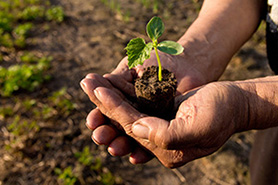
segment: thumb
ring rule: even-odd
[[[156,117],[145,117],[140,119],[135,122],[134,123],[132,127],[132,131],[134,135],[142,139],[147,139],[150,143],[154,144],[160,148],[167,149],[180,149],[185,147],[185,145],[189,145],[191,139],[188,129],[186,125],[185,120],[179,118],[175,119],[170,122],[167,121]]]

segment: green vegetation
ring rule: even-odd
[[[4,147],[10,151],[15,151],[19,148],[23,147],[25,141],[34,137],[41,129],[40,122],[45,122],[50,120],[50,119],[54,120],[58,118],[66,119],[75,108],[75,104],[71,100],[71,96],[67,92],[67,88],[63,88],[56,91],[46,98],[47,101],[41,101],[29,98],[23,99],[17,99],[16,97],[14,102],[16,108],[8,105],[0,108],[0,120],[4,120],[8,122],[7,125],[7,130],[10,136],[8,141],[6,141],[6,146]]]
[[[24,9],[19,17],[20,18],[24,20],[28,20],[27,21],[42,19],[44,17],[44,13],[45,9],[43,6],[34,5],[30,5],[32,6],[29,6],[25,8]]]
[[[58,177],[61,181],[62,179],[63,184],[66,185],[74,185],[77,180],[77,175],[73,173],[72,167],[70,166],[68,167],[63,170],[59,169],[61,168],[56,168],[55,171],[56,174],[60,176]]]
[[[19,102],[19,104],[25,111],[26,109],[26,114],[29,114],[33,119],[38,120],[44,120],[53,119],[57,117],[67,117],[74,110],[76,106],[71,100],[71,96],[67,93],[67,88],[63,88],[54,92],[48,98],[47,96],[47,101],[41,102],[39,102],[34,99],[27,99],[22,102]]]
[[[6,97],[10,96],[15,92],[21,90],[26,90],[30,92],[31,92],[45,81],[49,79],[49,76],[44,74],[44,70],[45,71],[50,67],[50,63],[52,59],[51,57],[44,57],[37,60],[39,61],[35,64],[29,65],[25,64],[21,65],[13,65],[8,68],[0,67],[0,95]]]
[[[46,31],[50,29],[50,25],[63,23],[65,16],[62,7],[58,6],[51,6],[50,1],[38,0],[8,0],[6,1],[0,1],[0,91],[1,103],[3,103],[0,108],[0,119],[4,124],[1,129],[3,130],[5,140],[4,145],[5,152],[14,157],[24,158],[24,154],[22,151],[27,146],[32,148],[34,143],[30,143],[30,140],[37,138],[40,133],[44,129],[47,122],[60,119],[67,120],[76,106],[73,102],[70,94],[68,94],[66,86],[53,92],[43,86],[47,82],[51,80],[50,71],[52,65],[53,57],[49,56],[45,56],[39,52],[35,53],[28,51],[29,44],[35,44],[32,40],[35,34],[41,30]],[[56,172],[63,183],[68,185],[73,184],[78,180],[76,175],[72,170],[72,166],[62,170],[56,169]],[[96,170],[100,164],[96,162],[93,166]],[[31,97],[26,93],[34,92],[35,95]],[[45,147],[51,148],[51,143],[46,143]]]
[[[9,0],[5,1],[0,1],[0,62],[9,62],[8,67],[0,67],[0,96],[9,97],[15,92],[22,90],[26,90],[31,92],[37,89],[42,83],[50,78],[46,73],[51,66],[52,57],[37,57],[31,53],[26,53],[19,57],[20,61],[13,65],[10,61],[6,61],[4,57],[16,60],[16,57],[9,57],[12,56],[17,56],[20,52],[20,50],[24,50],[28,45],[27,39],[28,40],[33,30],[37,29],[37,24],[49,21],[54,21],[58,23],[62,22],[64,19],[63,9],[59,6],[50,6],[50,1],[34,0]]]
[[[170,13],[169,13],[172,8],[173,4],[174,3],[166,1],[158,0],[137,0],[129,4],[138,4],[137,8],[138,7],[142,7],[144,9],[141,11],[152,12],[152,14],[158,14],[165,18],[168,18]],[[115,14],[117,18],[126,22],[128,22],[134,18],[131,12],[134,11],[129,7],[127,2],[118,0],[101,0],[102,3],[107,7]]]
[[[104,185],[111,185],[115,184],[115,178],[111,172],[106,169],[106,171],[104,171],[101,175],[101,177],[100,182]]]
[[[58,6],[54,6],[52,7],[46,11],[46,19],[50,21],[55,21],[60,23],[63,22],[64,18],[64,13],[62,8]]]
[[[162,21],[159,17],[153,17],[148,23],[146,27],[146,31],[148,35],[148,37],[153,41],[150,43],[146,43],[144,39],[140,38],[136,38],[131,40],[128,44],[126,48],[128,57],[128,63],[129,69],[138,65],[142,65],[145,60],[149,58],[150,58],[150,54],[153,48],[154,48],[157,59],[159,69],[158,74],[158,78],[160,82],[162,79],[162,68],[160,58],[158,53],[158,49],[159,50],[168,54],[174,55],[178,55],[182,53],[184,49],[179,43],[172,41],[166,41],[158,42],[158,38],[163,34],[164,30],[164,25]]]
[[[8,135],[9,133],[9,138],[5,143],[5,147],[6,151],[11,152],[15,152],[23,148],[24,148],[24,144],[28,139],[32,139],[35,135],[37,133],[40,131],[40,127],[37,120],[30,120],[26,118],[22,115],[16,115],[12,117],[12,113],[10,113],[7,117],[11,116],[11,123],[8,123],[7,127]]]
[[[72,102],[71,97],[67,92],[67,88],[65,87],[62,88],[52,93],[53,94],[49,97],[48,98],[49,103],[47,104],[51,105],[50,110],[53,109],[58,110],[59,114],[62,115],[67,116],[75,109],[76,105]]]
[[[160,5],[161,6],[163,6],[163,1],[161,0],[137,0],[137,2],[141,3],[144,7],[148,9],[149,8],[151,8],[153,13],[156,14],[158,13]]]
[[[65,168],[55,168],[54,171],[55,174],[58,175],[58,179],[60,180],[62,184],[67,185],[72,185],[76,183],[86,184],[85,183],[87,182],[83,182],[83,178],[82,176],[84,171],[89,171],[93,174],[95,175],[91,176],[94,178],[96,183],[102,185],[112,185],[117,184],[115,176],[106,168],[102,165],[101,159],[97,155],[92,153],[89,146],[85,146],[82,151],[78,152],[80,151],[74,153],[75,158],[78,160],[78,164],[74,165],[70,165]]]
[[[8,117],[13,115],[13,108],[10,106],[5,106],[7,107],[2,106],[1,108],[0,106],[0,120],[2,120]]]
[[[130,18],[130,11],[127,10],[127,11],[124,10],[122,5],[121,4],[118,0],[101,0],[102,3],[106,6],[121,19],[126,22],[128,22]]]
[[[1,1],[0,4],[0,45],[9,48],[18,48],[22,49],[26,47],[26,40],[28,37],[28,33],[32,31],[34,27],[32,22],[37,22],[52,21],[60,23],[64,20],[64,14],[63,9],[59,6],[50,6],[50,1],[36,0],[10,0],[6,1]]]
[[[98,158],[94,157],[90,151],[90,150],[89,146],[88,146],[84,147],[84,148],[82,152],[77,152],[74,154],[75,156],[82,165],[90,167],[91,170],[97,170],[101,169],[102,166],[100,158]]]
[[[103,167],[100,157],[97,157],[92,154],[90,150],[89,146],[85,146],[82,151],[83,152],[76,152],[75,155],[79,162],[86,167],[88,167],[97,174],[97,181],[101,182],[100,183],[100,184],[107,185],[111,185],[115,184],[116,180],[115,177],[107,168]]]
[[[38,126],[36,121],[32,121],[30,124],[27,120],[20,120],[22,119],[21,116],[17,115],[14,119],[12,123],[8,125],[8,131],[10,131],[14,136],[18,136],[27,135],[25,134],[35,131],[33,132],[38,132],[40,129],[40,127]]]

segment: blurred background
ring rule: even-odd
[[[187,29],[196,18],[203,2],[196,0],[62,0],[0,0],[0,138],[0,184],[63,184],[67,185],[76,184],[83,184],[110,185],[116,184],[131,185],[143,185],[216,184],[224,185],[233,184],[249,184],[248,159],[255,131],[244,132],[235,135],[216,153],[207,157],[191,162],[180,168],[172,170],[165,168],[155,159],[144,165],[133,166],[128,161],[128,157],[119,158],[110,156],[106,151],[106,147],[95,145],[91,140],[91,133],[85,126],[85,119],[90,110],[95,107],[79,87],[80,80],[90,72],[104,74],[112,71],[125,55],[124,49],[129,40],[135,37],[142,37],[146,39],[145,26],[149,19],[155,15],[160,16],[165,24],[166,29],[161,39],[177,40]],[[220,80],[241,80],[265,76],[272,74],[267,63],[265,47],[265,23],[263,22],[256,33],[233,58]]]

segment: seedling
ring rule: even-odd
[[[158,77],[159,81],[162,81],[162,68],[160,58],[158,53],[158,49],[159,50],[165,53],[173,55],[178,55],[182,53],[184,49],[179,43],[172,41],[166,41],[158,42],[158,38],[163,34],[164,30],[165,29],[164,24],[160,18],[158,17],[153,17],[148,23],[146,27],[146,30],[148,37],[153,41],[147,44],[143,38],[137,38],[133,39],[128,43],[126,48],[128,57],[128,63],[129,69],[138,65],[142,65],[146,59],[150,58],[150,54],[152,50],[153,49],[154,49],[156,56],[158,64]]]
[[[72,166],[70,166],[66,168],[62,171],[63,170],[59,168],[55,168],[54,170],[55,174],[59,175],[58,179],[61,179],[62,180],[64,185],[74,185],[78,179],[77,175],[74,172],[72,168]]]
[[[46,11],[46,19],[50,21],[57,21],[59,23],[63,22],[65,16],[62,7],[58,6],[54,6],[52,7]]]

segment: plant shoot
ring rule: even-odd
[[[129,69],[138,65],[142,65],[146,59],[150,58],[150,54],[153,49],[154,49],[156,55],[158,66],[158,77],[159,81],[162,81],[162,68],[160,58],[158,53],[158,49],[159,50],[165,53],[173,55],[178,55],[182,53],[184,49],[179,43],[172,41],[166,41],[158,42],[158,38],[163,34],[164,30],[165,29],[164,24],[160,18],[158,17],[153,17],[148,23],[146,27],[146,30],[148,37],[153,41],[147,44],[143,38],[137,38],[133,39],[128,43],[126,48],[128,57],[128,63]]]

